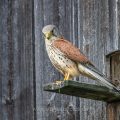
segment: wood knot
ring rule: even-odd
[[[14,104],[14,100],[13,99],[9,99],[9,98],[5,100],[5,104],[8,105],[13,105]]]

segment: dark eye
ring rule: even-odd
[[[54,34],[55,28],[52,29],[54,30],[50,31]]]
[[[57,38],[57,30],[54,28],[52,31],[52,32]]]

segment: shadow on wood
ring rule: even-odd
[[[120,94],[106,87],[102,86],[94,85],[90,84],[82,83],[76,81],[72,81],[70,80],[68,81],[62,81],[59,85],[55,83],[50,83],[44,86],[44,89],[45,91],[54,92],[58,93],[63,94],[74,96],[85,98],[97,100],[108,102],[113,102],[120,101]]]

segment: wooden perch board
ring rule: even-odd
[[[62,83],[58,84],[54,83],[50,83],[45,85],[44,88],[45,91],[54,92],[58,93],[63,94],[74,96],[85,98],[97,100],[108,102],[115,102],[120,101],[120,94],[118,92],[114,92],[114,91],[104,86],[95,85],[91,84],[82,83],[75,81],[70,80],[68,81],[62,81]]]

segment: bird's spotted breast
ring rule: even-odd
[[[71,60],[66,57],[63,53],[53,46],[52,45],[47,48],[48,55],[52,63],[55,67],[57,69],[63,74],[68,73],[72,76],[78,76],[79,74],[78,68],[77,67],[75,63]]]

